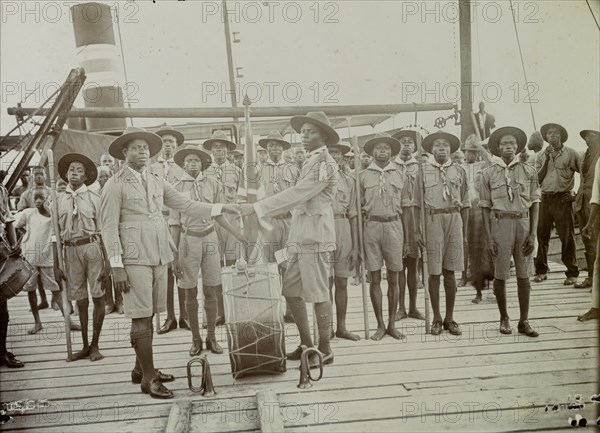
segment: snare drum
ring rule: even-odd
[[[20,256],[12,256],[14,257],[9,257],[0,264],[0,299],[5,300],[10,299],[19,293],[31,278],[36,278],[37,273],[27,260]]]

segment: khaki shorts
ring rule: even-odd
[[[429,275],[438,275],[442,274],[442,269],[446,269],[450,271],[464,271],[463,246],[463,240],[462,219],[460,213],[425,215],[426,223],[426,229],[428,261],[428,271]]]
[[[332,276],[346,278],[354,275],[353,267],[351,263],[352,253],[352,240],[350,222],[347,218],[335,219],[336,249],[331,256],[332,260],[330,272]]]
[[[184,289],[189,289],[196,288],[198,284],[198,275],[201,270],[203,286],[217,286],[221,285],[221,266],[219,254],[219,243],[217,234],[214,231],[203,237],[189,236],[182,233],[179,248],[179,263],[183,273],[182,277],[178,279],[178,287]]]
[[[366,221],[363,232],[365,255],[366,269],[370,272],[376,271],[382,269],[384,262],[388,271],[398,272],[403,270],[403,255],[404,241],[402,220],[388,222]]]
[[[52,267],[33,267],[39,273],[42,283],[43,288],[49,290],[53,292],[60,290],[59,286],[54,277],[54,271]],[[38,286],[38,278],[34,277],[29,279],[23,288],[24,292],[32,292],[37,290]]]
[[[276,218],[268,218],[264,220],[274,228],[271,230],[261,230],[261,234],[263,246],[263,254],[265,254],[267,264],[268,263],[276,262],[275,256],[275,252],[284,248],[288,240],[291,220],[291,218],[284,218],[280,219]]]
[[[167,279],[168,265],[163,265],[150,266],[140,265],[125,265],[125,269],[131,288],[127,293],[123,293],[123,304],[126,317],[135,319],[140,318],[150,317],[155,313],[160,313],[166,311],[167,285]]]
[[[104,291],[102,287],[102,283],[97,281],[103,269],[103,258],[101,246],[98,240],[85,245],[75,246],[67,246],[65,249],[65,263],[69,300],[79,301],[78,300],[88,299],[88,286],[92,298],[99,298],[104,296]]]
[[[329,285],[331,252],[315,252],[308,246],[296,246],[287,248],[287,267],[283,277],[283,284],[282,292],[285,297],[298,297],[309,303],[317,303],[329,301]]]
[[[531,264],[533,260],[533,255],[525,256],[522,249],[524,243],[529,233],[530,222],[529,217],[517,219],[499,219],[493,216],[491,217],[491,229],[492,237],[497,245],[498,253],[494,258],[495,270],[495,279],[506,280],[510,277],[510,267],[511,257],[514,258],[515,269],[517,278],[529,278],[531,275]]]

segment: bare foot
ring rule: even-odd
[[[98,348],[96,347],[91,346],[89,350],[89,357],[91,362],[98,361],[104,359],[104,357],[100,352]]]
[[[35,323],[33,328],[27,331],[28,333],[28,334],[32,335],[37,333],[43,329],[42,323]]]
[[[76,323],[72,321],[71,320],[70,326],[70,330],[73,331],[81,331],[81,327],[80,324]]]
[[[386,333],[386,330],[383,328],[378,328],[376,332],[373,336],[370,337],[370,339],[375,341],[379,341],[383,338]]]
[[[397,321],[402,320],[407,318],[408,316],[405,310],[400,311],[399,309],[395,317],[395,321]]]
[[[353,341],[357,341],[361,339],[358,335],[351,333],[348,331],[344,329],[343,330],[338,328],[338,329],[335,334],[338,338],[341,338]]]
[[[73,361],[83,359],[89,357],[90,351],[89,347],[84,347],[83,349],[75,353],[74,352],[70,358],[70,361]]]
[[[478,304],[482,302],[482,295],[478,293],[475,297],[471,302],[475,304]]]
[[[405,336],[396,329],[393,323],[390,323],[386,331],[387,334],[398,340],[401,340],[405,338]]]

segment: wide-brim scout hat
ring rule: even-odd
[[[86,179],[84,183],[88,186],[92,184],[96,181],[98,174],[98,170],[92,160],[86,156],[82,154],[76,153],[69,153],[62,156],[58,162],[58,171],[59,175],[64,181],[68,183],[68,179],[67,175],[69,167],[72,162],[78,162],[84,165],[86,173]]]
[[[416,150],[417,142],[422,142],[423,138],[419,131],[414,130],[410,130],[408,129],[406,130],[402,130],[392,134],[392,137],[400,141],[401,138],[406,136],[407,137],[411,137],[413,140],[415,148]],[[419,140],[417,140],[417,135],[419,136]]]
[[[544,140],[541,135],[539,131],[534,131],[530,136],[527,145],[528,149],[532,150],[537,147],[542,148],[543,146]]]
[[[202,170],[203,170],[212,164],[212,159],[210,155],[199,147],[199,145],[190,144],[186,144],[178,149],[173,156],[173,160],[179,167],[184,168],[184,162],[187,155],[194,154],[198,156],[201,160]]]
[[[236,149],[236,144],[230,141],[226,133],[222,130],[217,130],[213,132],[213,133],[210,139],[206,140],[203,144],[204,149],[208,150],[212,150],[212,145],[216,142],[222,142],[226,144],[228,151],[232,151]]]
[[[428,152],[428,153],[432,153],[432,149],[433,143],[436,139],[446,139],[450,144],[450,153],[456,152],[460,147],[460,142],[459,138],[452,134],[440,130],[430,134],[425,137],[422,142],[422,148]]]
[[[384,142],[390,145],[392,151],[391,156],[394,156],[398,154],[401,146],[399,141],[397,139],[386,133],[381,133],[372,138],[365,143],[364,147],[364,151],[371,156],[374,148],[376,144]]]
[[[258,141],[259,146],[265,149],[267,149],[268,142],[273,141],[277,142],[283,146],[283,150],[287,150],[287,149],[291,148],[291,143],[287,142],[278,130],[271,130],[267,136],[267,137],[263,138]]]
[[[130,141],[136,139],[140,139],[146,141],[149,147],[149,156],[151,158],[159,154],[162,148],[162,140],[159,135],[149,132],[142,128],[130,126],[124,131],[122,135],[116,138],[110,145],[108,151],[110,155],[119,160],[126,160],[123,151],[124,146]]]
[[[596,130],[591,130],[588,129],[580,131],[580,134],[581,138],[585,140],[585,136],[589,133],[594,133],[600,135],[600,131]]]
[[[303,124],[308,123],[314,124],[323,130],[327,136],[326,144],[328,145],[337,143],[340,139],[338,134],[332,127],[330,121],[324,112],[310,112],[303,116],[293,116],[290,121],[292,128],[298,133],[299,133]]]
[[[177,146],[183,145],[184,141],[184,135],[180,132],[169,126],[162,126],[157,132],[156,130],[156,134],[162,137],[166,135],[171,135],[175,137],[176,138]]]
[[[566,129],[561,125],[556,123],[547,123],[540,128],[540,132],[543,138],[546,142],[548,142],[547,137],[547,132],[550,127],[556,127],[559,129],[561,136],[561,143],[565,143],[566,142],[568,138],[568,134]]]
[[[349,151],[343,155],[345,156],[343,157],[349,158],[353,158],[355,154],[354,153],[351,149],[350,151]]]
[[[491,153],[496,156],[500,156],[500,151],[498,145],[501,138],[505,135],[511,135],[515,137],[517,141],[517,149],[516,153],[520,153],[525,147],[527,143],[527,136],[525,132],[520,129],[515,127],[508,126],[499,128],[493,131],[489,138],[488,145]]]
[[[343,155],[348,156],[348,152],[349,154],[351,150],[351,148],[350,144],[344,141],[341,141],[335,144],[329,145],[328,144],[328,149],[335,149],[339,150],[342,154]]]

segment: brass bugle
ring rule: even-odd
[[[303,389],[309,388],[312,386],[311,381],[315,382],[320,380],[323,375],[323,354],[318,350],[313,347],[309,348],[308,349],[305,345],[301,346],[302,350],[300,367],[300,376],[299,383],[297,387]],[[318,378],[313,378],[310,373],[309,356],[313,351],[317,355],[319,362],[319,366],[320,372]]]
[[[194,358],[189,361],[187,365],[187,370],[188,386],[191,391],[200,393],[204,396],[213,396],[217,394],[214,387],[210,370],[210,365],[205,354],[204,356]],[[195,364],[201,364],[201,383],[200,387],[194,386],[192,382],[192,366]]]

